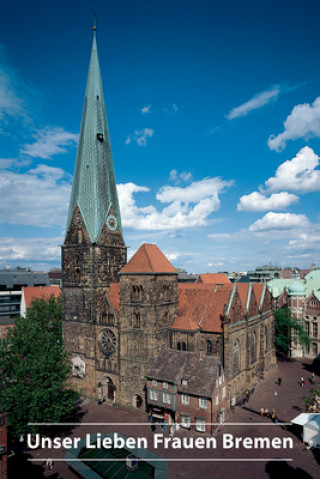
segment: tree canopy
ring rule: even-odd
[[[288,309],[279,309],[274,311],[275,321],[275,336],[276,350],[281,353],[288,354],[290,347],[292,339],[294,338],[294,340],[307,347],[311,342],[302,322],[291,316],[291,311]]]
[[[6,412],[8,417],[8,430],[13,438],[21,434],[36,432],[37,427],[27,426],[32,422],[57,422],[72,412],[77,394],[68,387],[68,379],[70,368],[62,341],[61,298],[50,297],[49,299],[37,299],[32,302],[25,317],[17,317],[15,325],[8,333],[6,337],[0,340],[0,411]]]

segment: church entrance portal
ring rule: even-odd
[[[115,385],[112,380],[109,376],[104,376],[99,384],[101,385],[101,392],[104,400],[108,401],[110,404],[110,402],[115,403]]]
[[[133,407],[137,408],[141,408],[143,405],[143,401],[140,395],[137,394],[133,396],[132,403]]]

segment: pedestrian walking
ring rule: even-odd
[[[273,409],[272,412],[271,418],[273,422],[275,421],[276,411],[277,410]]]
[[[49,470],[52,470],[54,466],[54,464],[52,460],[53,459],[48,458],[47,461],[47,466]]]
[[[282,380],[282,379],[280,376],[278,379],[278,385],[281,386]]]
[[[301,387],[303,387],[305,383],[304,379],[302,376],[300,382],[301,380]]]
[[[260,416],[263,417],[264,417],[265,412],[264,408],[260,408]]]
[[[315,384],[315,374],[316,373],[312,372],[311,379],[311,383],[314,384]]]
[[[266,418],[270,418],[270,413],[268,408],[265,408],[265,414],[264,414]]]

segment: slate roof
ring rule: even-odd
[[[119,274],[134,274],[138,273],[143,274],[172,273],[177,274],[178,272],[169,261],[157,246],[158,245],[143,243],[137,251],[129,261],[122,269]]]
[[[160,352],[152,366],[147,373],[146,376],[152,378],[165,381],[170,383],[174,382],[179,375],[182,371],[187,359],[187,353],[174,350],[168,349],[164,349],[160,351]]]
[[[222,323],[224,311],[224,306],[229,304],[233,286],[232,282],[222,286],[203,284],[178,284],[179,300],[179,307],[177,316],[175,318],[171,327],[173,329],[192,330],[196,330],[200,329],[204,331],[222,333]]]
[[[217,357],[211,356],[206,356],[201,357],[201,353],[197,352],[190,352],[178,351],[170,349],[162,349],[154,363],[146,375],[147,378],[161,380],[165,381],[169,383],[179,382],[178,387],[178,391],[184,393],[192,394],[205,397],[211,397],[215,388],[220,361]],[[186,379],[188,384],[185,386],[181,386],[181,379]]]
[[[61,290],[59,286],[45,286],[43,287],[39,286],[37,287],[24,287],[23,290],[25,300],[25,304],[26,308],[30,307],[31,301],[37,298],[39,299],[44,298],[49,298],[50,296],[59,297],[61,294]]]
[[[231,282],[230,281],[226,275],[227,274],[221,273],[208,273],[206,274],[200,274],[198,280],[199,283],[210,284],[228,284]]]
[[[8,290],[13,289],[13,286],[30,286],[45,285],[49,285],[49,280],[48,273],[39,273],[23,271],[15,270],[9,270],[7,271],[0,271],[0,285],[5,285]]]
[[[293,282],[298,281],[306,288],[305,296],[308,297],[313,293],[320,301],[320,280],[315,279],[311,279],[307,280],[306,278],[303,280],[297,280],[293,278],[288,280],[280,279],[275,279],[270,281],[267,286],[271,293],[273,298],[277,298],[283,291],[288,289]]]

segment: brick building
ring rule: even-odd
[[[228,408],[228,388],[220,358],[195,352],[182,352],[164,348],[159,354],[151,369],[146,373],[146,394],[148,406],[154,417],[165,420],[168,424],[177,422],[187,429],[193,428],[201,432],[212,432],[212,424],[224,422],[225,414]]]
[[[91,55],[74,177],[62,255],[63,335],[65,348],[71,352],[73,369],[72,382],[77,389],[88,396],[96,397],[103,395],[107,401],[135,407],[146,408],[146,377],[162,355],[164,347],[183,357],[190,352],[187,363],[200,369],[203,364],[212,364],[212,381],[215,385],[218,363],[223,365],[229,388],[224,399],[232,392],[232,401],[236,402],[245,389],[253,386],[275,362],[274,339],[274,324],[270,294],[263,285],[250,285],[242,289],[230,283],[224,274],[214,281],[203,275],[205,281],[195,284],[179,283],[177,271],[155,244],[143,244],[127,264],[122,228],[104,101],[96,41],[95,30]],[[212,403],[213,397],[207,390],[205,398]],[[200,353],[207,356],[200,361]]]

